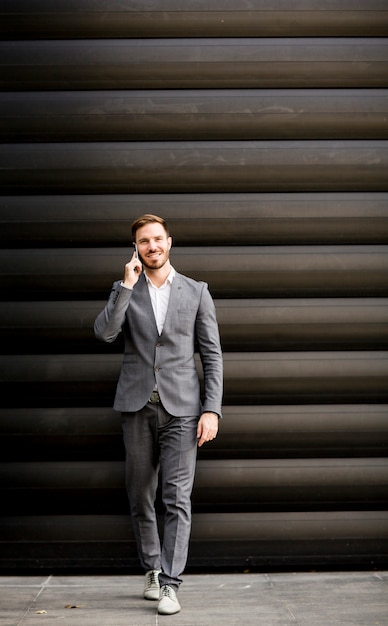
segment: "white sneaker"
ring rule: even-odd
[[[155,601],[159,600],[160,592],[159,577],[160,570],[149,570],[145,575],[145,580],[144,595],[143,593],[144,598],[148,600],[153,600]]]
[[[158,609],[158,613],[164,615],[171,615],[176,613],[180,611],[181,607],[177,599],[176,594],[174,590],[171,586],[167,585],[163,585],[161,588]]]

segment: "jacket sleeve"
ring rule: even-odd
[[[204,375],[203,404],[203,411],[210,411],[222,416],[221,410],[223,389],[223,362],[218,325],[214,303],[206,284],[204,284],[197,316],[196,325],[196,338]]]
[[[116,281],[113,285],[111,293],[107,303],[105,307],[96,318],[94,325],[94,331],[96,338],[102,341],[110,343],[115,340],[121,331],[125,320],[125,316],[132,293],[132,290],[126,288],[121,285],[121,281]]]

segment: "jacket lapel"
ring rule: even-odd
[[[153,321],[153,325],[156,335],[159,335],[154,314],[151,299],[149,292],[147,281],[143,273],[135,286],[136,292],[137,290],[136,306],[139,307],[138,313],[139,315],[139,319],[144,318]]]
[[[175,318],[179,302],[181,298],[181,292],[182,286],[179,274],[176,273],[171,285],[171,290],[165,321],[163,328],[162,334],[169,329],[171,322]]]

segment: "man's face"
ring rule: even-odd
[[[161,224],[156,222],[146,224],[137,230],[136,235],[136,242],[141,260],[146,269],[153,270],[162,268],[169,259],[169,253],[172,243],[171,237],[167,237],[166,232]]]

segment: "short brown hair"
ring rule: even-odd
[[[131,228],[132,236],[134,241],[136,238],[136,234],[138,229],[149,223],[158,223],[162,225],[166,233],[167,237],[169,237],[169,229],[165,220],[157,215],[151,214],[144,214],[138,218],[132,223]]]

